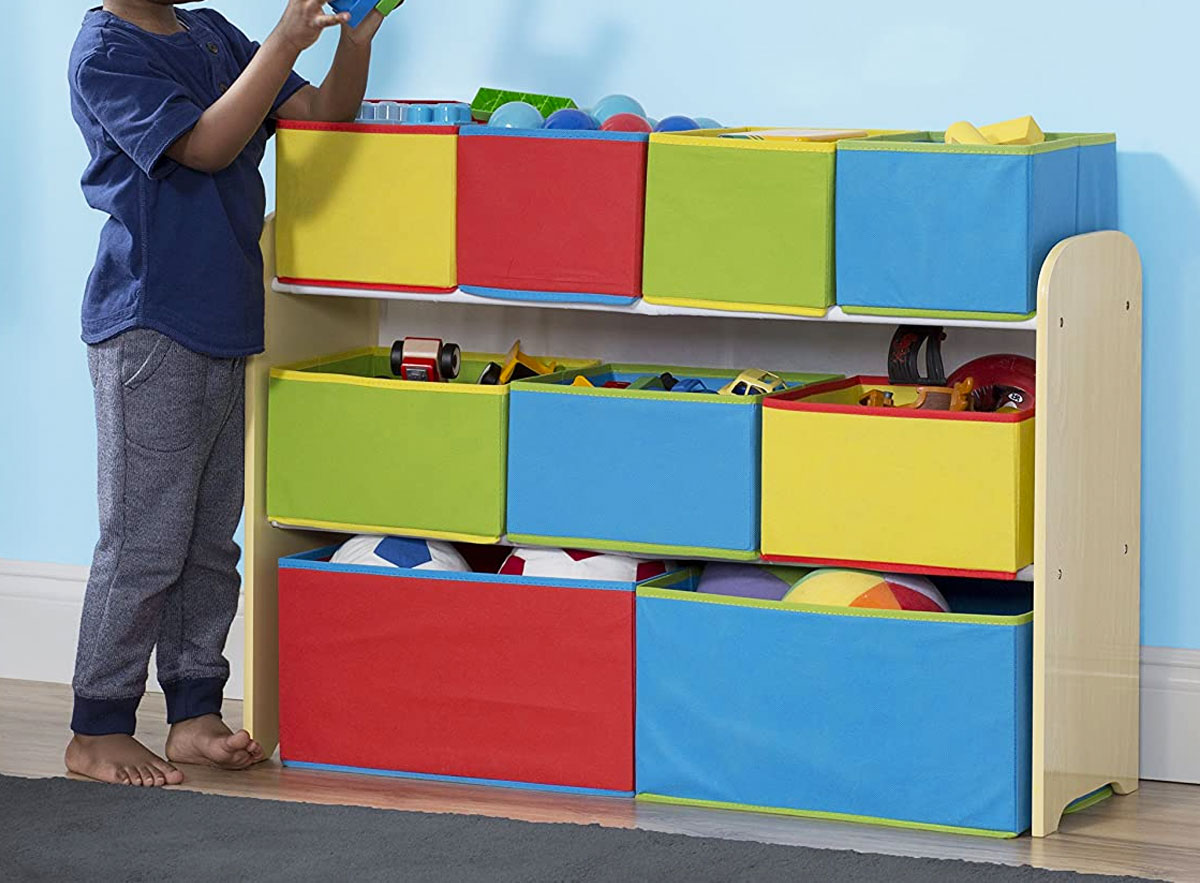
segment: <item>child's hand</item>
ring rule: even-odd
[[[314,44],[325,29],[346,23],[349,19],[349,12],[335,15],[325,13],[323,0],[289,0],[275,32],[283,40],[294,48],[297,52],[301,52]],[[365,21],[361,27],[367,26]]]
[[[352,28],[347,24],[343,24],[343,36],[358,45],[369,45],[384,22],[384,17],[378,10],[372,9],[357,27]]]

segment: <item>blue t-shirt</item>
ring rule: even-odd
[[[191,350],[222,358],[260,353],[263,347],[262,257],[259,244],[265,208],[265,188],[258,169],[274,127],[268,122],[261,127],[231,166],[213,175],[179,165],[164,155],[172,144],[195,126],[204,110],[215,103],[247,66],[259,46],[213,10],[176,11],[187,31],[165,36],[150,33],[98,8],[87,13],[71,54],[69,73],[73,114],[92,156],[81,182],[88,204],[110,216],[102,231],[96,262],[87,284],[82,311],[83,341],[95,344],[131,328],[150,328],[164,333]],[[274,104],[273,111],[307,83],[293,73]]]

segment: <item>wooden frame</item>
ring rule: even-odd
[[[1053,249],[1041,272],[1037,320],[1038,396],[1034,589],[1035,605],[1033,735],[1032,834],[1039,837],[1055,832],[1064,809],[1073,801],[1109,784],[1121,795],[1138,787],[1141,362],[1141,266],[1136,247],[1124,234],[1109,231],[1068,238]],[[265,513],[265,468],[268,378],[270,367],[379,342],[379,292],[280,294],[274,290],[274,224],[269,218],[263,237],[267,309],[265,353],[249,362],[247,373],[246,542],[246,726],[270,753],[278,743],[278,649],[276,562],[280,557],[321,544],[319,535],[272,528]],[[883,320],[834,314],[809,321],[869,326]],[[973,326],[1029,333],[1031,323],[971,322]],[[461,294],[429,299],[466,303]]]

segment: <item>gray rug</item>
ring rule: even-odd
[[[59,779],[28,780],[0,776],[0,881],[302,880],[505,881],[754,881],[886,881],[892,883],[947,881],[1105,883],[1138,879],[1083,875],[955,861],[904,858],[565,824],[536,824],[472,816],[440,815],[211,796],[187,792],[111,787]]]

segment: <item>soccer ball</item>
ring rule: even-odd
[[[628,555],[571,550],[533,548],[517,548],[512,551],[500,569],[500,574],[516,576],[634,583],[661,576],[677,568],[672,562],[640,559]]]
[[[460,553],[449,543],[431,540],[391,536],[359,535],[345,542],[331,558],[330,563],[433,571],[470,572],[470,568]]]

